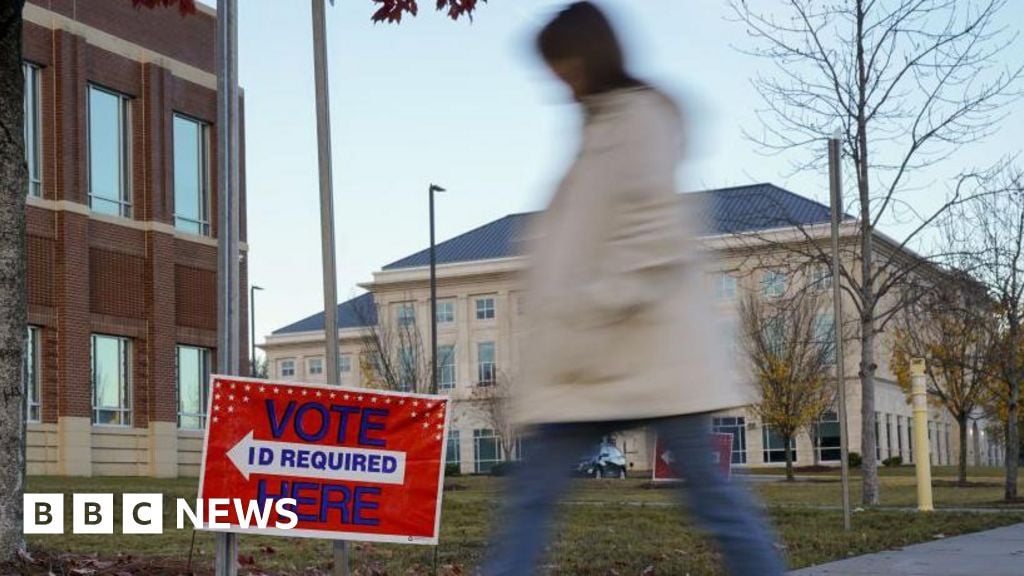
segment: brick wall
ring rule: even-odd
[[[210,199],[211,239],[174,234],[172,117],[176,111],[208,123],[211,168],[216,164],[216,91],[179,77],[158,63],[135,61],[130,54],[110,52],[93,44],[88,29],[77,33],[24,23],[23,57],[40,67],[43,201],[31,200],[27,210],[29,321],[40,329],[42,420],[51,424],[63,416],[92,417],[91,336],[95,332],[131,338],[133,426],[146,427],[152,421],[176,422],[175,345],[186,344],[215,348],[217,321],[216,290],[216,174],[211,174]],[[137,9],[125,0],[38,0],[34,4],[206,72],[213,72],[215,19],[203,11],[182,18],[175,9]],[[91,214],[88,209],[87,88],[91,82],[130,96],[132,219]],[[246,271],[242,268],[243,292],[247,298]],[[247,343],[247,323],[243,323],[243,350]],[[245,225],[243,194],[242,229]]]

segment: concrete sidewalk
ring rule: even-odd
[[[882,575],[903,576],[1024,576],[1024,523],[991,530],[943,539],[911,546],[901,549],[856,557],[790,572],[791,576],[878,576]]]

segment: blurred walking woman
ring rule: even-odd
[[[675,173],[682,154],[681,111],[666,95],[628,74],[620,46],[608,19],[590,2],[577,2],[564,9],[539,34],[536,44],[544,60],[581,106],[585,117],[580,152],[536,225],[529,281],[531,332],[524,358],[525,373],[515,392],[516,415],[530,433],[526,463],[508,483],[509,492],[483,572],[487,576],[532,574],[549,534],[554,504],[568,483],[567,470],[606,434],[640,426],[652,427],[673,455],[687,481],[682,488],[699,525],[717,539],[730,574],[772,576],[784,573],[769,531],[744,491],[727,482],[711,461],[710,412],[749,404],[751,400],[723,369],[725,344],[714,331],[713,304],[704,289],[694,230],[675,190]]]

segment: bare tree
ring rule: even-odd
[[[888,299],[915,269],[900,256],[944,212],[964,199],[954,194],[933,211],[924,214],[904,199],[913,185],[911,175],[948,159],[965,145],[978,142],[996,130],[1005,114],[1005,105],[1020,95],[1016,87],[1023,68],[1002,66],[998,60],[1017,39],[998,19],[1007,0],[895,0],[889,3],[865,0],[825,3],[808,0],[787,0],[773,13],[762,10],[763,3],[730,0],[732,12],[751,38],[753,47],[744,52],[774,62],[774,75],[760,75],[752,81],[766,106],[758,112],[764,129],[760,134],[746,134],[769,154],[794,153],[794,171],[823,168],[827,162],[823,141],[839,130],[845,157],[853,163],[854,209],[858,240],[853,258],[843,258],[842,283],[854,302],[859,318],[862,454],[875,454],[875,405],[876,337],[906,303],[902,298]],[[910,233],[881,252],[875,243],[878,225],[893,222],[908,225]],[[878,504],[877,462],[871,458],[863,459],[863,504]],[[829,258],[819,243],[809,245],[824,262]]]
[[[515,381],[515,377],[509,372],[498,370],[492,383],[486,385],[480,384],[475,386],[470,397],[473,406],[498,436],[501,447],[506,459],[511,459],[516,452],[518,438],[511,400]]]
[[[950,260],[980,283],[994,303],[995,321],[993,325],[995,331],[990,349],[994,354],[991,391],[1004,427],[1005,441],[1005,498],[1010,501],[1018,498],[1017,483],[1021,458],[1021,387],[1024,380],[1024,169],[1007,163],[1000,171],[978,181],[977,186],[985,192],[950,214],[943,229],[947,243],[961,247],[957,253],[950,255]]]
[[[400,307],[407,305],[409,312],[398,311],[393,318],[386,310],[378,308],[374,302],[359,301],[355,306],[355,313],[365,331],[361,341],[360,368],[368,386],[387,390],[426,393],[437,393],[433,389],[431,349],[417,321],[412,303],[396,305]],[[438,363],[439,369],[448,361],[450,352],[440,352]]]
[[[793,459],[791,446],[797,434],[817,423],[826,409],[835,404],[835,388],[830,384],[835,355],[833,325],[826,311],[825,300],[810,291],[802,291],[792,296],[767,301],[750,294],[741,303],[742,342],[752,369],[754,383],[761,399],[752,408],[762,421],[781,437],[784,447],[787,479],[793,481]]]
[[[992,379],[990,375],[995,331],[994,307],[985,289],[963,272],[951,272],[946,282],[937,283],[927,294],[921,294],[915,305],[906,309],[897,322],[892,350],[892,365],[900,386],[909,394],[911,390],[910,359],[917,357],[925,359],[929,397],[957,421],[959,427],[958,482],[964,486],[967,481],[968,426],[971,419],[979,416],[982,411]]]

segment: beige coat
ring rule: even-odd
[[[516,416],[521,424],[651,418],[724,409],[750,403],[736,381],[724,370],[725,344],[715,327],[714,307],[703,281],[692,218],[682,210],[675,189],[675,176],[682,146],[680,115],[675,105],[657,90],[641,88],[617,90],[586,102],[587,117],[580,153],[542,216],[535,223],[530,246],[531,266],[528,281],[530,331],[524,345],[524,373],[516,391]]]

